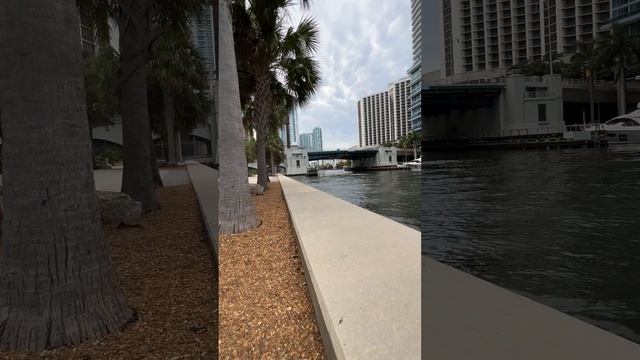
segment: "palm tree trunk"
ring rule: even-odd
[[[150,165],[150,123],[148,109],[146,56],[147,52],[146,45],[150,38],[150,31],[148,22],[145,14],[134,21],[142,27],[129,23],[129,17],[137,15],[121,10],[119,31],[121,60],[121,84],[120,101],[122,112],[124,163],[122,186],[122,191],[141,203],[143,212],[148,212],[157,208],[158,204],[153,177]],[[123,9],[128,8],[135,13],[140,13],[139,8],[144,5],[139,0],[120,0]]]
[[[182,138],[181,133],[179,130],[175,131],[176,155],[176,158],[178,162],[182,162],[183,161],[182,148]]]
[[[593,73],[593,69],[591,69],[589,73],[589,88],[590,108],[590,123],[593,124],[594,122],[595,115],[594,106],[594,86]]]
[[[620,55],[618,63],[617,93],[618,97],[618,115],[622,115],[626,113],[626,77],[624,56]]]
[[[177,153],[176,148],[175,123],[175,106],[174,97],[172,91],[168,89],[163,89],[163,97],[165,128],[166,139],[167,147],[167,151],[166,158],[169,163],[176,163],[177,161],[176,157]]]
[[[258,184],[262,186],[266,190],[269,182],[266,157],[266,145],[268,129],[269,116],[271,112],[271,106],[270,79],[267,71],[258,71],[256,78],[256,110],[255,114],[256,120],[256,136],[258,179]]]
[[[2,245],[0,249],[0,349],[36,351],[81,343],[117,331],[133,318],[133,314],[117,284],[113,272],[97,205],[91,158],[80,45],[78,41],[79,20],[75,1],[3,0],[0,4],[0,68],[3,147],[2,151],[4,210]]]
[[[271,171],[271,175],[276,176],[277,174],[275,160],[274,151],[270,151],[270,157]]]
[[[288,150],[291,146],[291,142],[290,126],[290,120],[286,120],[288,121],[285,124],[286,142],[286,147]]]
[[[244,131],[242,121],[239,86],[230,9],[230,0],[219,0],[217,3],[218,17],[213,20],[217,22],[218,36],[219,40],[216,45],[220,47],[218,52],[218,85],[216,94],[217,98],[219,135],[218,139],[219,153],[219,182],[220,196],[219,200],[220,234],[227,234],[241,232],[257,227],[260,222],[256,214],[254,204],[250,196],[248,181],[248,170],[245,152]]]
[[[154,182],[156,186],[163,187],[163,183],[159,171],[155,149],[153,142],[153,140],[150,133],[150,157],[151,161],[150,164],[154,181]]]

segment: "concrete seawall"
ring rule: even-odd
[[[420,359],[420,340],[420,233],[408,227],[339,199],[284,176],[279,177],[295,231],[307,280],[326,351],[330,359]]]
[[[191,183],[197,198],[206,230],[213,249],[217,258],[219,252],[219,232],[218,201],[219,197],[218,182],[218,171],[214,169],[195,161],[186,162],[188,177]]]
[[[423,256],[422,276],[423,280],[423,358],[458,360],[468,359],[481,360],[511,359],[524,360],[610,360],[640,360],[640,345],[632,342],[520,295]]]

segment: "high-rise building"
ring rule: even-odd
[[[313,129],[312,134],[313,147],[313,151],[323,151],[323,147],[322,130],[317,127]]]
[[[629,36],[640,36],[640,0],[612,0],[611,9],[611,22],[623,27]]]
[[[311,133],[304,133],[299,135],[299,143],[300,147],[308,150],[309,151],[313,151],[313,134]]]
[[[209,88],[206,95],[211,100],[213,100],[213,89],[215,85],[216,78],[215,47],[213,15],[213,9],[211,5],[204,5],[191,22],[192,42],[203,60],[203,62],[207,75]]]
[[[602,28],[610,19],[610,0],[442,0],[443,42],[442,77],[453,82],[506,75],[507,71],[513,66],[525,61],[546,59],[551,51],[551,56],[574,54],[579,42],[589,42],[607,30]]]
[[[412,130],[410,121],[411,115],[411,95],[410,78],[404,78],[395,83],[391,83],[386,91],[367,96],[358,101],[358,116],[359,144],[361,147],[366,146],[379,145],[398,140]]]
[[[288,123],[290,141],[290,145],[297,145],[299,139],[298,128],[298,124],[297,109],[293,109],[289,115],[289,125]],[[285,123],[280,130],[279,135],[280,133],[280,138],[285,147],[287,146],[287,126]]]
[[[422,0],[411,0],[411,7],[412,33],[412,65],[408,72],[410,79],[410,123],[412,131],[420,131],[422,122],[421,111],[422,72],[423,72],[422,64],[423,52],[427,49],[424,45],[427,35],[425,34],[426,30],[422,25],[424,10],[422,4]]]
[[[98,49],[95,33],[92,28],[90,24],[90,14],[81,7],[78,8],[80,20],[80,37],[82,49],[83,56],[92,56],[96,54]]]
[[[306,149],[310,152],[324,151],[323,150],[322,130],[316,126],[311,133],[306,133],[300,134],[299,139],[300,139],[299,144],[300,147]]]

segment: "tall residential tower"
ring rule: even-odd
[[[378,145],[398,140],[412,130],[410,119],[412,103],[411,100],[411,78],[404,78],[395,83],[391,83],[386,91],[367,96],[358,101],[358,115],[359,147]]]
[[[410,125],[412,131],[420,131],[422,122],[421,108],[422,73],[427,70],[423,68],[422,64],[423,52],[427,49],[423,44],[426,39],[427,35],[425,34],[426,30],[422,25],[424,10],[422,4],[422,0],[411,0],[411,7],[412,35],[412,65],[408,72],[410,80]]]
[[[534,60],[546,60],[550,51],[552,56],[563,55],[575,53],[578,42],[589,42],[607,30],[601,29],[610,19],[610,0],[442,0],[443,38],[443,61],[442,78],[453,82],[506,75],[508,69],[519,63]]]

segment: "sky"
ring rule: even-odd
[[[386,90],[389,83],[405,77],[412,60],[410,0],[312,0],[310,10],[304,11],[297,7],[292,10],[291,19],[294,26],[303,15],[315,18],[318,23],[320,35],[320,46],[316,58],[320,62],[322,83],[314,99],[303,108],[298,110],[300,133],[311,132],[314,127],[321,127],[323,134],[323,149],[348,148],[358,144],[357,111],[357,100],[370,94]],[[427,3],[436,1],[426,0]]]

